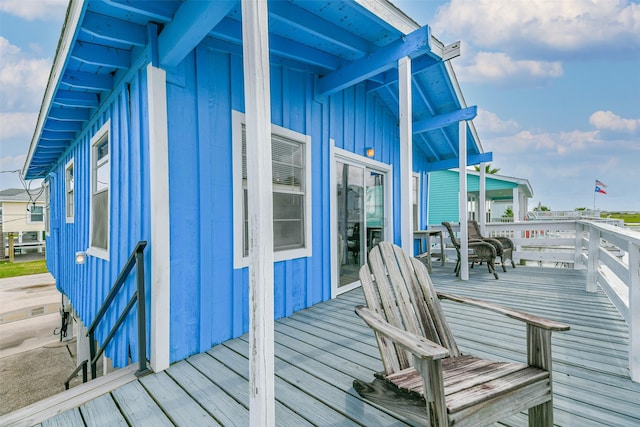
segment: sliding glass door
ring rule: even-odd
[[[335,174],[336,190],[336,228],[338,236],[338,289],[358,281],[358,273],[360,268],[367,260],[367,252],[385,237],[385,194],[386,176],[385,172],[373,169],[363,164],[340,159],[336,161]]]

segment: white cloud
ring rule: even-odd
[[[59,20],[60,16],[64,16],[69,0],[40,0],[36,1],[32,0],[0,0],[0,11],[31,21],[36,20]]]
[[[538,0],[517,1],[507,0],[451,0],[450,3],[439,8],[433,24],[435,34],[471,41],[474,45],[485,48],[494,48],[498,46],[509,53],[530,56],[535,53],[539,58],[560,53],[575,52],[600,56],[604,53],[623,52],[629,49],[640,50],[640,4],[622,0],[568,0],[560,1]]]
[[[563,76],[563,68],[561,63],[556,61],[515,60],[505,53],[478,52],[469,63],[457,65],[456,69],[461,81],[482,82],[497,82],[507,84],[513,84],[519,81],[525,81],[530,85],[532,80],[542,81]]]
[[[514,120],[510,119],[508,120],[503,120],[495,114],[483,109],[478,109],[478,113],[474,121],[478,129],[481,134],[487,133],[498,134],[511,133],[516,131],[519,127],[518,123]]]
[[[13,112],[11,113],[0,113],[0,123],[3,123],[0,127],[0,141],[3,141],[4,146],[6,139],[17,137],[21,139],[28,139],[30,140],[33,134],[38,115],[37,113],[29,113]]]
[[[597,129],[617,132],[634,133],[640,129],[640,119],[626,119],[619,116],[610,111],[598,111],[589,116],[589,123]]]
[[[497,137],[497,138],[486,139],[483,143],[488,150],[501,153],[520,153],[524,156],[533,151],[556,155],[563,155],[577,151],[582,151],[588,148],[599,145],[603,142],[599,137],[598,131],[581,131],[577,130],[566,132],[553,133],[539,132],[533,132],[529,130],[523,130],[513,135]]]
[[[2,60],[0,64],[0,111],[33,111],[38,110],[48,78],[51,64],[50,60],[39,58],[31,58],[18,47],[12,44],[6,39],[0,36],[0,56]]]

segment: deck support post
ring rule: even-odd
[[[629,241],[628,253],[629,259],[628,263],[629,267],[629,280],[628,284],[629,294],[629,304],[628,308],[629,318],[629,362],[630,374],[632,381],[640,383],[640,246]]]
[[[250,425],[270,427],[275,425],[274,378],[274,317],[273,220],[271,138],[269,38],[267,1],[241,0],[243,51],[243,67],[245,98],[248,204],[249,268],[249,393]]]
[[[460,228],[459,232],[461,265],[460,266],[460,278],[465,281],[469,279],[468,252],[468,232],[467,225],[468,219],[467,196],[467,174],[466,170],[467,150],[467,121],[460,121],[459,124],[459,218]]]
[[[513,222],[520,222],[520,198],[519,189],[517,185],[516,187],[512,189],[512,196],[513,200],[512,207],[513,218]]]
[[[14,262],[14,250],[15,252],[14,243],[14,233],[9,231],[8,236],[8,244],[9,258],[9,262],[12,263]]]
[[[414,246],[413,237],[413,212],[411,202],[412,187],[411,183],[412,175],[412,100],[411,59],[408,57],[403,57],[398,62],[399,84],[399,113],[400,155],[400,187],[401,209],[401,235],[402,247],[409,256],[413,256],[413,250]]]
[[[584,231],[584,224],[576,220],[576,238],[575,242],[574,263],[574,270],[579,269],[579,265],[583,263],[582,256],[583,245]]]
[[[478,166],[480,167],[479,184],[479,190],[478,213],[478,220],[481,232],[483,236],[487,235],[486,228],[486,176],[485,163],[483,162]]]
[[[589,227],[589,243],[587,273],[587,278],[586,291],[592,293],[597,292],[597,284],[599,260],[600,242],[600,230],[594,227]]]

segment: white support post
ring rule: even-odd
[[[479,203],[478,209],[480,231],[484,237],[486,234],[486,178],[485,163],[480,163],[479,190]]]
[[[151,367],[154,372],[158,372],[168,368],[170,363],[170,258],[171,246],[170,239],[169,168],[167,106],[166,87],[166,71],[149,64],[147,70],[149,133],[149,143],[150,207],[152,213],[150,222],[151,234],[151,305],[150,309],[151,325],[151,343],[149,353]]]
[[[467,227],[468,215],[467,177],[466,167],[467,153],[467,121],[460,121],[459,124],[459,217],[460,229],[459,233],[461,258],[460,273],[461,280],[469,280],[468,252],[468,231]]]
[[[584,226],[581,222],[576,222],[576,236],[575,241],[574,264],[574,270],[579,269],[579,265],[582,264],[582,254],[583,248],[582,246],[583,242]]]
[[[629,267],[629,280],[628,284],[629,300],[628,310],[629,314],[629,335],[630,339],[629,362],[630,374],[632,381],[640,383],[640,247],[632,242],[629,242],[628,253],[629,259],[628,263]]]
[[[400,189],[401,211],[401,235],[402,247],[409,256],[413,256],[413,216],[411,200],[412,188],[411,180],[412,178],[412,114],[411,59],[408,57],[403,57],[398,62],[399,84],[399,106],[400,116],[399,120],[400,146]]]
[[[518,187],[514,187],[512,191],[513,204],[512,205],[513,218],[513,222],[520,222],[520,198],[519,191]]]
[[[597,292],[597,282],[599,262],[600,240],[600,231],[594,227],[590,226],[589,229],[589,241],[587,273],[587,280],[586,291],[592,293]]]
[[[245,96],[248,204],[249,242],[249,391],[250,426],[271,427],[275,425],[274,374],[274,315],[273,224],[270,92],[268,11],[266,1],[242,0],[243,67]]]

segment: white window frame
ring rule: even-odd
[[[249,258],[243,255],[243,201],[242,152],[242,129],[245,122],[245,114],[232,109],[233,180],[234,225],[234,269],[249,267]],[[310,257],[312,253],[312,208],[311,204],[312,196],[311,167],[311,137],[276,125],[271,124],[271,130],[272,134],[300,143],[304,145],[304,212],[303,216],[304,224],[304,247],[274,251],[274,262],[305,257]]]
[[[74,189],[75,173],[74,160],[73,158],[68,162],[66,163],[64,171],[65,193],[65,201],[66,223],[73,223],[75,216],[75,194]],[[68,204],[69,197],[73,197],[73,203],[70,210],[69,202]],[[73,175],[70,181],[68,172],[71,168]]]
[[[97,168],[106,162],[109,164],[109,175],[111,175],[111,167],[110,158],[111,154],[110,133],[110,120],[108,120],[96,133],[91,139],[90,143],[91,149],[91,179],[90,202],[89,247],[87,251],[88,255],[94,256],[109,261],[110,235],[110,193],[107,198],[107,249],[93,246],[93,231],[94,219],[93,204],[95,194],[99,194],[95,190],[97,183]],[[97,145],[102,143],[106,137],[109,150],[105,160],[101,159],[101,163],[97,165],[96,152]],[[100,191],[106,191],[111,192],[111,176],[110,176],[108,189]]]
[[[44,230],[46,236],[50,236],[50,184],[48,180],[44,182],[44,198],[45,202],[44,213]]]
[[[414,172],[412,174],[412,195],[411,193],[413,214],[414,230],[420,229],[420,201],[421,177],[420,173]]]
[[[30,202],[29,201],[28,206],[27,223],[30,224],[35,224],[44,223],[44,219],[45,211],[44,207],[41,205],[37,205]],[[33,220],[32,216],[34,215],[33,211],[31,210],[37,208],[41,208],[42,210],[41,214],[39,215],[42,215],[42,220],[38,221],[39,220]]]

